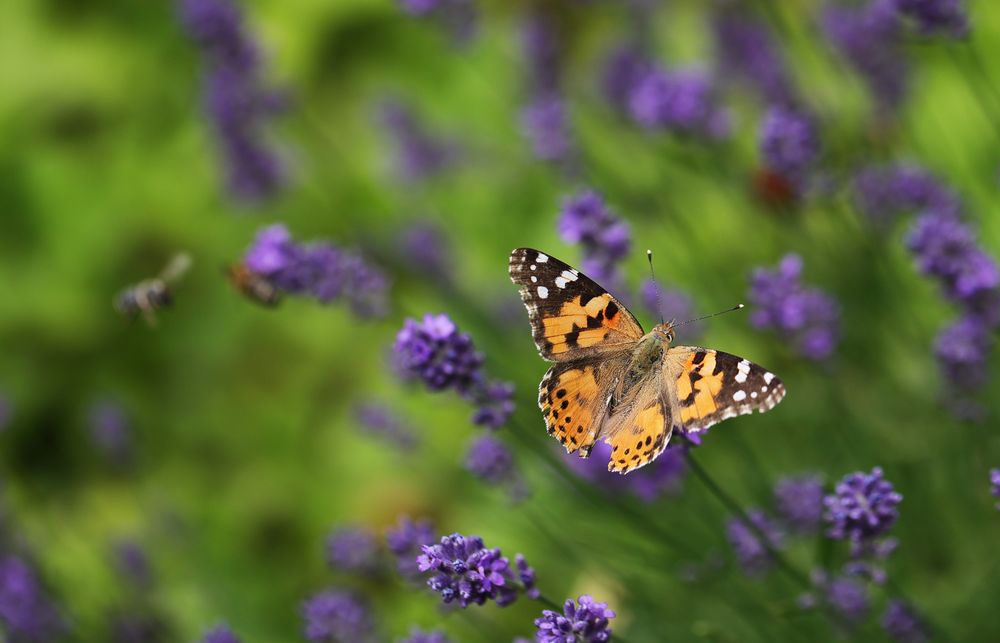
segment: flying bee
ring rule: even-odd
[[[226,268],[225,273],[231,284],[241,293],[249,299],[265,307],[276,307],[280,302],[280,291],[265,277],[252,271],[243,263],[236,263]]]
[[[173,294],[170,283],[177,281],[190,267],[192,261],[189,255],[182,253],[174,256],[158,276],[140,282],[124,289],[115,296],[113,303],[115,310],[121,315],[132,320],[141,314],[150,326],[155,326],[157,321],[155,311],[170,307],[173,302]]]

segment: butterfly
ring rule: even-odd
[[[558,439],[568,451],[586,459],[598,438],[612,446],[608,470],[624,474],[652,462],[665,448],[674,430],[699,432],[727,418],[773,408],[786,394],[782,381],[771,372],[743,358],[712,349],[689,346],[670,346],[674,338],[673,322],[661,323],[645,334],[637,319],[610,293],[582,273],[554,257],[530,248],[517,248],[510,255],[509,272],[528,311],[535,343],[542,358],[554,363],[541,380],[538,401],[549,434]]]

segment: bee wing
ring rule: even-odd
[[[179,253],[173,257],[161,272],[159,277],[162,281],[167,282],[173,281],[180,278],[191,266],[192,260],[189,254],[185,253]]]

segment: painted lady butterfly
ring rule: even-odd
[[[533,249],[519,248],[511,253],[509,271],[528,310],[536,345],[542,358],[555,363],[541,380],[538,403],[544,415],[548,432],[562,443],[567,451],[587,458],[595,441],[601,438],[613,447],[608,469],[624,474],[652,462],[665,448],[674,430],[697,432],[733,416],[770,410],[785,396],[785,386],[773,373],[741,357],[710,349],[686,346],[669,347],[674,338],[672,322],[662,323],[645,335],[638,321],[615,297],[586,276],[557,259]]]

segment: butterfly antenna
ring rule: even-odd
[[[651,279],[655,288],[657,309],[660,315],[660,324],[664,323],[662,308],[662,303],[661,299],[662,295],[661,290],[656,280],[653,265],[653,254],[651,249],[647,249],[647,259],[648,261]]]
[[[718,312],[708,315],[675,324],[677,326],[702,320],[742,309],[746,306],[741,303],[729,309]]]

